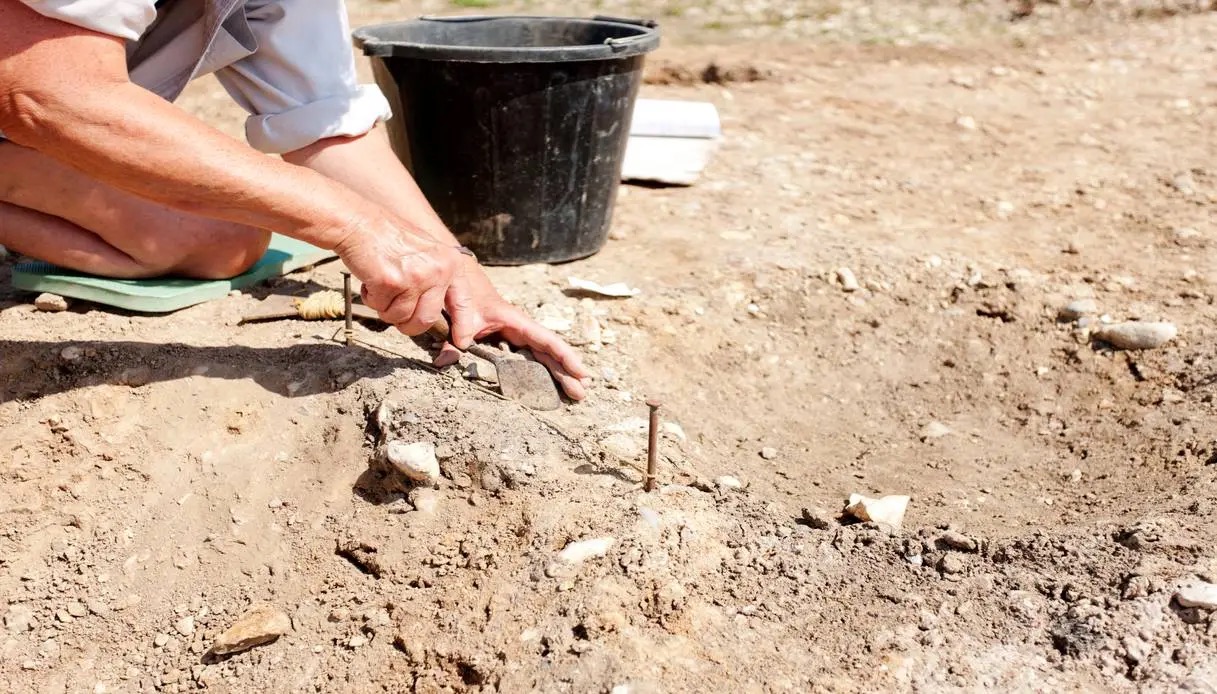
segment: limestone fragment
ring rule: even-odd
[[[216,639],[211,652],[217,655],[228,655],[243,652],[253,648],[271,643],[291,630],[291,621],[287,614],[271,605],[259,604],[250,608],[226,631]]]

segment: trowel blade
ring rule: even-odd
[[[511,359],[500,359],[495,363],[500,388],[503,396],[519,402],[530,409],[540,411],[551,411],[561,408],[561,399],[551,375],[544,365],[534,361]]]

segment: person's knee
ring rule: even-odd
[[[229,279],[250,270],[264,255],[270,242],[271,232],[252,228],[227,224],[205,236],[208,240],[191,250],[167,271],[196,279],[213,280]]]

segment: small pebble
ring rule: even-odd
[[[89,612],[88,608],[84,604],[77,602],[72,602],[67,607],[67,612],[73,617],[79,618],[87,616]]]
[[[360,648],[368,643],[368,639],[361,635],[357,635],[350,638],[347,644],[349,648],[354,649]]]
[[[434,444],[427,442],[406,443],[399,441],[392,441],[387,444],[385,451],[385,457],[389,463],[406,477],[412,481],[424,484],[434,484],[439,481],[441,473]]]
[[[1092,333],[1092,339],[1106,343],[1119,350],[1146,350],[1158,348],[1174,340],[1179,335],[1175,324],[1163,322],[1125,322],[1100,327]]]
[[[965,115],[956,119],[955,124],[962,129],[967,130],[977,130],[977,122],[973,117]]]
[[[1098,314],[1099,310],[1097,302],[1093,299],[1080,299],[1071,302],[1059,310],[1058,316],[1060,320],[1068,322],[1076,321],[1084,317],[1092,316]]]
[[[1210,611],[1217,611],[1217,585],[1204,582],[1196,582],[1181,588],[1174,597],[1180,606],[1188,608],[1197,608]]]
[[[34,299],[34,305],[39,311],[48,312],[62,312],[68,310],[69,304],[66,298],[58,295],[47,293],[43,293]]]
[[[664,422],[661,427],[662,431],[682,441],[687,441],[687,436],[682,427],[678,424],[674,422]]]
[[[281,499],[275,498],[268,502],[268,508],[274,510],[280,509],[284,506],[284,502]]]
[[[940,571],[944,574],[955,575],[963,573],[966,569],[966,565],[963,559],[958,554],[948,553],[940,560],[939,567]]]
[[[474,361],[465,369],[465,377],[470,380],[478,380],[493,384],[498,382],[498,378],[497,369],[491,364],[484,362]]]
[[[896,495],[875,499],[858,494],[852,494],[844,513],[860,521],[887,525],[897,529],[901,528],[911,497]]]
[[[816,530],[826,530],[834,526],[835,522],[832,515],[822,509],[814,507],[802,508],[802,517],[805,524],[809,527]]]
[[[271,643],[291,630],[291,621],[287,614],[269,605],[261,604],[250,608],[227,630],[217,638],[211,652],[217,655],[227,655],[244,652],[253,648]]]
[[[60,354],[61,358],[66,361],[73,362],[79,360],[83,354],[82,348],[75,346],[68,346],[63,349]]]
[[[923,428],[921,432],[921,437],[923,441],[938,439],[948,436],[951,432],[949,428],[940,422],[932,421]]]
[[[1183,173],[1175,177],[1172,181],[1172,185],[1177,191],[1186,196],[1194,196],[1197,192],[1197,185],[1195,180],[1189,173]]]
[[[409,495],[409,501],[416,511],[425,515],[433,515],[437,512],[440,501],[440,495],[437,491],[427,488],[418,488],[411,491]]]
[[[836,270],[836,277],[841,286],[842,290],[846,292],[854,292],[859,291],[861,287],[857,278],[853,271],[847,267],[841,267]]]
[[[166,634],[161,633],[156,635],[153,640],[154,645],[158,648],[162,648],[168,644],[170,637]]]
[[[741,490],[745,487],[741,480],[733,476],[721,476],[715,479],[715,485],[719,488],[728,491],[736,491]]]
[[[973,539],[955,531],[947,531],[941,535],[939,539],[942,544],[951,549],[964,552],[975,552],[978,548],[978,543]]]
[[[557,555],[555,559],[545,570],[546,575],[552,578],[566,576],[587,560],[605,556],[616,542],[615,538],[609,537],[603,537],[570,543]]]
[[[195,632],[194,616],[186,616],[175,623],[174,627],[177,632],[183,636],[190,636]]]
[[[761,457],[766,460],[775,460],[778,456],[778,452],[776,448],[770,447],[764,447],[760,452]]]

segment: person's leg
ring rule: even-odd
[[[170,275],[209,279],[229,278],[245,271],[263,255],[269,241],[269,232],[193,215],[159,205],[98,182],[37,152],[0,140],[0,244],[13,251],[82,272],[128,278]]]

